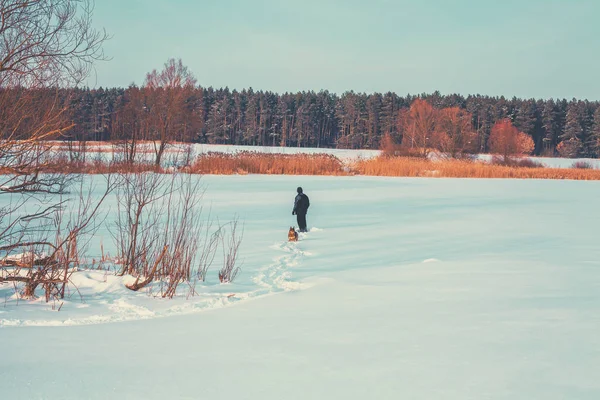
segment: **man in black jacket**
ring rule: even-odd
[[[303,193],[303,189],[301,187],[297,187],[297,194],[295,198],[293,211],[291,215],[296,215],[299,228],[299,232],[307,232],[307,228],[306,217],[307,211],[310,205],[309,199],[307,195]]]

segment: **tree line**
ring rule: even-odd
[[[526,99],[457,94],[443,95],[439,93],[401,96],[393,92],[368,94],[349,91],[339,95],[324,90],[281,94],[249,88],[242,91],[198,86],[192,74],[181,62],[171,58],[160,72],[152,71],[141,86],[132,85],[127,88],[85,88],[63,89],[63,95],[70,103],[70,113],[73,126],[63,137],[67,139],[104,141],[113,140],[139,140],[176,141],[214,144],[365,149],[379,148],[386,134],[400,144],[406,134],[405,116],[416,99],[423,100],[438,110],[454,109],[453,113],[461,112],[461,120],[467,120],[474,137],[474,152],[490,152],[490,135],[495,124],[507,120],[534,141],[533,155],[573,157],[600,157],[600,102],[574,99]]]

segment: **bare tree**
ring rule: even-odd
[[[102,44],[107,38],[107,33],[92,28],[92,19],[94,4],[92,0],[13,0],[0,2],[0,83],[0,87],[58,87],[73,86],[82,82],[90,73],[94,61],[103,59]]]
[[[436,131],[434,135],[434,146],[452,158],[460,156],[464,153],[474,152],[476,147],[477,134],[473,131],[472,124],[472,115],[466,111],[456,107],[445,108],[439,111],[436,126]]]
[[[147,106],[146,91],[136,86],[130,86],[125,93],[124,100],[125,104],[113,116],[113,121],[111,125],[113,130],[112,136],[116,141],[116,149],[115,154],[120,157],[119,161],[132,165],[139,161],[138,158],[139,142],[147,138],[148,134],[149,110]]]
[[[46,221],[60,206],[60,201],[50,204],[47,199],[63,193],[70,179],[64,174],[47,174],[52,163],[51,150],[47,140],[61,135],[73,126],[67,117],[69,102],[64,88],[76,85],[89,76],[94,62],[104,58],[101,45],[107,38],[106,33],[92,28],[93,0],[13,0],[0,2],[0,173],[0,194],[8,195],[23,194],[19,199],[0,209],[0,242],[5,246],[16,246],[28,226],[37,226],[33,221]],[[27,196],[36,196],[41,204],[49,204],[32,212],[21,212]]]
[[[147,105],[150,113],[149,126],[149,139],[153,140],[156,166],[160,166],[161,160],[168,145],[175,140],[188,140],[194,132],[194,128],[200,124],[200,120],[195,112],[194,91],[196,80],[190,70],[180,60],[170,59],[165,64],[163,70],[159,72],[155,70],[147,74],[144,87],[147,95]]]
[[[510,163],[511,161],[510,156],[521,156],[531,154],[534,148],[534,143],[532,138],[528,135],[518,130],[509,119],[504,119],[497,122],[492,128],[488,144],[489,142],[490,152],[501,155],[503,163]]]
[[[405,111],[400,112],[398,120],[403,131],[402,146],[409,148],[416,148],[421,152],[422,156],[427,156],[433,145],[435,135],[437,116],[437,110],[432,107],[427,101],[417,98],[411,105],[410,109]]]

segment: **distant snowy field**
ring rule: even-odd
[[[10,287],[0,285],[0,336],[1,342],[0,399],[103,399],[108,398],[149,399],[536,399],[600,399],[600,248],[598,244],[600,184],[582,181],[283,176],[210,176],[201,177],[206,187],[205,204],[223,222],[237,213],[244,224],[244,239],[241,250],[242,273],[234,284],[220,285],[213,267],[206,285],[198,285],[200,296],[161,301],[145,293],[129,293],[118,278],[98,272],[80,272],[75,279],[83,295],[73,294],[58,313],[49,303],[20,301],[17,305]],[[312,201],[307,220],[311,230],[297,243],[287,243],[287,229],[296,223],[291,211],[296,186],[303,186]],[[110,219],[90,245],[91,254],[98,256],[100,243],[111,253]]]
[[[234,154],[244,151],[258,152],[269,154],[329,154],[334,156],[346,163],[356,161],[360,159],[369,159],[377,157],[381,154],[381,150],[372,150],[364,149],[360,150],[344,149],[320,148],[277,147],[267,146],[246,146],[224,145],[200,144],[192,144],[194,156],[211,152]],[[530,159],[542,164],[543,166],[551,168],[572,168],[575,163],[580,162],[584,162],[596,169],[600,169],[600,159],[591,159],[581,158],[577,159],[563,158],[537,157],[527,157]],[[164,158],[165,167],[175,165],[184,157],[186,145],[177,144],[170,147]],[[110,145],[102,144],[94,147],[102,149],[102,152],[96,152],[90,151],[89,156],[93,158],[94,156],[108,159],[112,156],[108,151],[113,149]],[[139,146],[146,149],[147,153],[137,155],[150,162],[154,161],[154,155],[151,153],[153,148],[151,144],[143,144]],[[490,161],[493,155],[485,154],[480,154],[473,157],[476,159],[484,161]],[[440,158],[433,153],[430,158],[435,159]]]
[[[226,153],[230,153],[234,154],[241,151],[251,151],[270,154],[296,154],[300,153],[307,154],[331,154],[343,161],[354,161],[360,159],[368,159],[378,157],[381,152],[378,150],[369,150],[365,149],[361,150],[323,148],[309,148],[287,147],[253,146],[214,145],[206,144],[194,144],[194,153],[199,154],[211,152]]]
[[[545,166],[543,167],[552,168],[573,168],[574,164],[579,163],[584,163],[589,165],[595,169],[600,169],[600,159],[580,158],[575,159],[567,158],[535,157],[526,157]],[[480,160],[489,161],[492,159],[492,155],[480,154],[475,157]]]

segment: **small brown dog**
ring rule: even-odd
[[[298,241],[298,234],[293,227],[290,227],[290,229],[288,233],[288,241]]]

